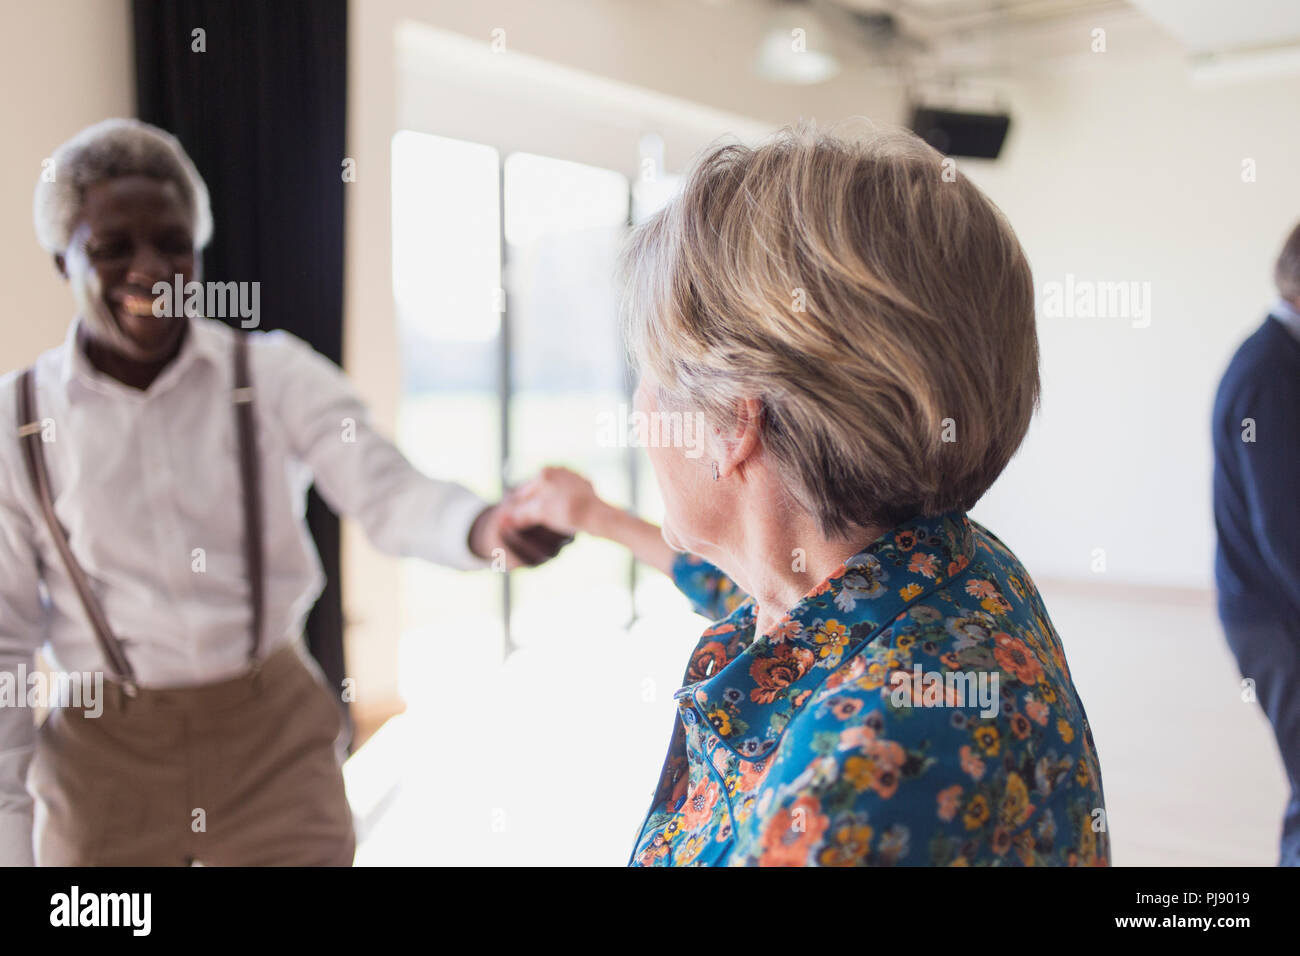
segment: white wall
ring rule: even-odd
[[[1271,272],[1280,244],[1300,217],[1300,178],[1294,174],[1300,131],[1294,121],[1300,78],[1290,77],[1212,90],[1191,86],[1182,56],[1167,54],[1120,59],[1107,54],[1079,58],[1064,70],[1021,74],[1011,99],[1014,128],[1001,161],[969,165],[967,170],[1005,210],[1029,253],[1041,299],[1044,283],[1075,279],[1150,282],[1152,303],[1150,327],[1140,328],[1125,319],[1041,318],[1043,407],[1019,456],[975,513],[1015,549],[1035,576],[1201,588],[1212,585],[1213,538],[1209,420],[1216,383],[1238,342],[1259,324],[1272,297]],[[1090,568],[1093,548],[1104,548],[1108,571],[1099,577]],[[1243,159],[1256,161],[1257,182],[1242,182]]]
[[[5,129],[5,142],[0,154],[0,259],[5,265],[5,319],[0,341],[0,373],[29,363],[42,352],[61,343],[75,310],[71,295],[55,271],[50,258],[37,243],[32,223],[33,191],[42,169],[41,162],[56,146],[87,125],[110,116],[134,116],[134,93],[128,0],[49,0],[39,3],[5,0],[2,15],[5,27],[0,36],[0,128]]]
[[[1043,62],[1022,48],[1007,51],[1015,71],[981,79],[982,88],[1000,90],[1013,115],[1013,130],[1001,161],[962,165],[1005,210],[1028,250],[1039,286],[1072,275],[1081,280],[1150,282],[1153,314],[1147,329],[1122,319],[1040,319],[1044,403],[1021,453],[975,513],[1010,542],[1037,577],[1203,590],[1211,584],[1212,548],[1208,420],[1215,384],[1235,344],[1258,323],[1270,298],[1269,271],[1281,238],[1300,215],[1300,181],[1289,174],[1300,133],[1290,121],[1300,82],[1294,76],[1209,91],[1190,85],[1179,45],[1132,13],[1097,20],[1108,29],[1109,53],[1091,55],[1089,23],[1066,27],[1052,42],[1070,47],[1077,29],[1079,55]],[[404,102],[393,52],[398,26],[416,22],[486,45],[502,28],[507,50],[756,119],[774,128],[805,116],[828,122],[861,114],[884,124],[903,120],[902,95],[853,69],[828,84],[804,88],[776,86],[754,77],[749,63],[763,20],[749,4],[708,5],[680,0],[651,5],[569,0],[541,5],[509,0],[463,5],[435,0],[379,0],[359,6],[353,18],[349,147],[364,173],[348,192],[348,363],[385,421],[393,421],[398,391],[389,273],[388,140],[402,121],[466,136],[466,123],[488,130],[497,119],[512,142],[528,133],[487,110],[475,119],[462,107],[476,96],[470,82],[446,84],[433,102]],[[396,630],[394,575],[364,546],[349,546],[350,573],[363,581],[354,613],[386,635]],[[1240,181],[1244,158],[1257,161],[1258,182]],[[1106,573],[1092,571],[1097,548],[1104,549]]]

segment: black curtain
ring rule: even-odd
[[[232,3],[227,0],[133,0],[136,95],[138,118],[173,132],[188,151],[210,190],[215,230],[203,260],[204,280],[260,282],[260,329],[286,329],[338,364],[342,357],[343,182],[346,86],[346,0],[282,0]],[[336,689],[345,675],[339,557],[339,520],[312,491],[307,517],[329,581],[306,626],[309,648]],[[349,740],[353,728],[345,705]]]

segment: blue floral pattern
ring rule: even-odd
[[[635,865],[1109,865],[1110,853],[1100,769],[1087,717],[1072,682],[1060,640],[1028,574],[1001,540],[960,512],[906,522],[853,556],[802,599],[771,632],[756,638],[754,603],[715,567],[686,555],[676,560],[674,580],[701,613],[723,618],[703,632],[675,698],[679,713],[656,791],[629,862]]]

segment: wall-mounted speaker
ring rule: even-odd
[[[994,159],[999,155],[1010,127],[1010,115],[1003,113],[986,113],[964,112],[916,106],[912,111],[911,129],[938,151],[948,156]]]

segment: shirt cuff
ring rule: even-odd
[[[433,561],[461,570],[476,570],[490,567],[491,557],[481,558],[469,548],[469,534],[475,520],[490,504],[467,489],[461,489],[455,498],[446,504],[438,518],[441,528],[442,543],[437,556],[431,556]]]

